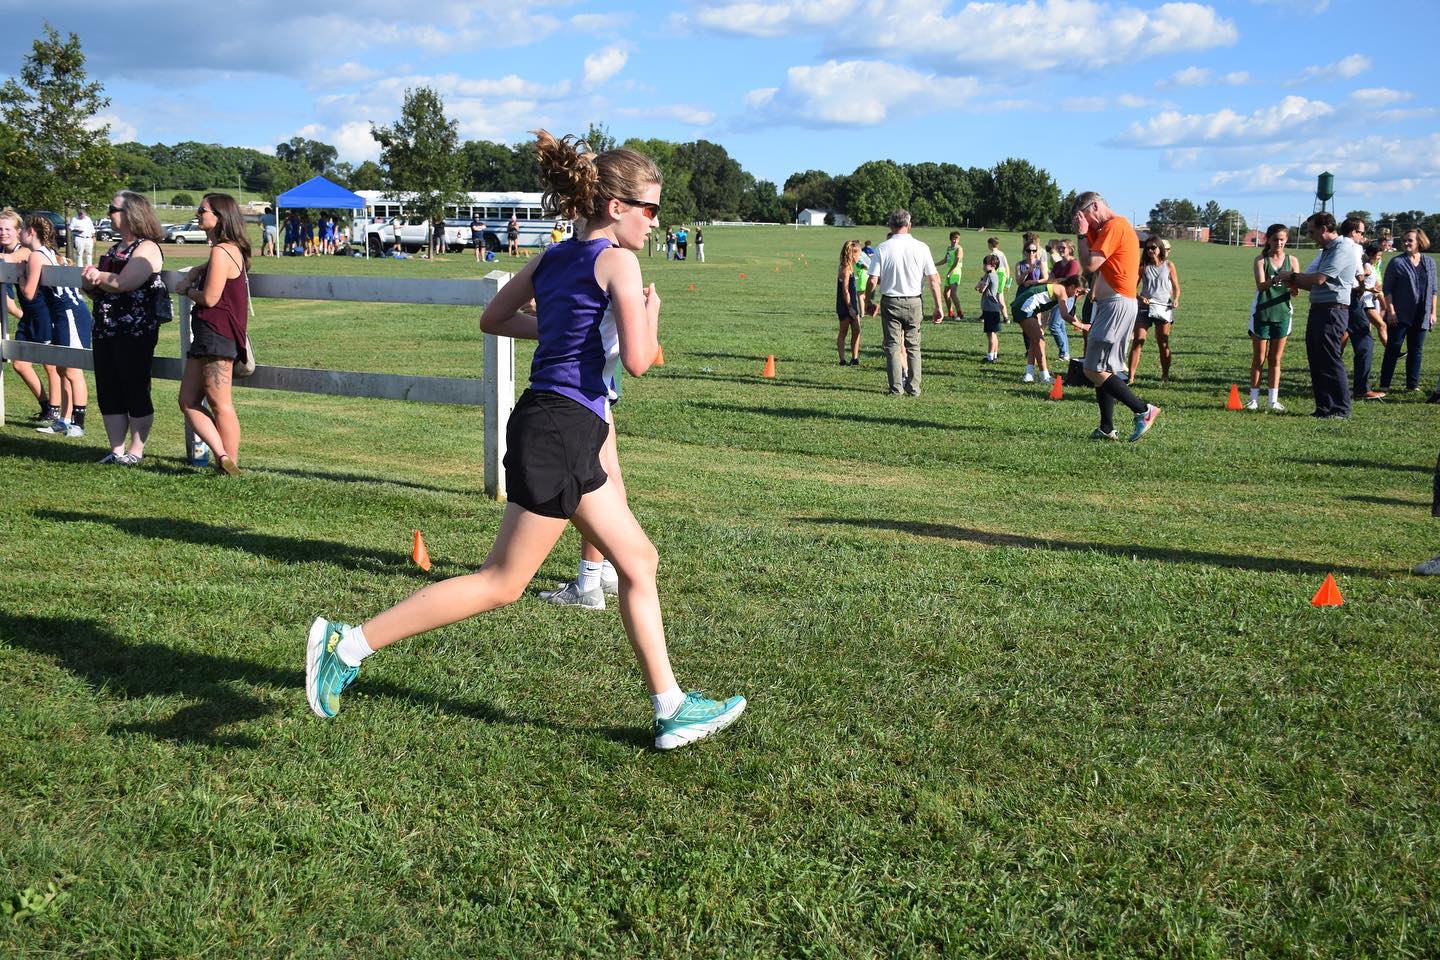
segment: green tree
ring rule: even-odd
[[[328,175],[333,172],[338,156],[337,148],[325,143],[297,136],[285,142],[277,145],[275,151],[276,157],[282,161],[294,164],[300,169],[309,171],[308,179],[317,175]]]
[[[1210,228],[1214,231],[1219,230],[1220,219],[1224,211],[1215,200],[1209,200],[1199,211],[1200,224]]]
[[[383,190],[385,183],[385,171],[376,161],[366,160],[353,168],[348,180],[348,187],[353,190]]]
[[[467,140],[460,146],[460,158],[463,182],[467,190],[480,191],[499,191],[515,189],[519,185],[512,183],[516,164],[515,150],[506,145],[489,141],[475,141]],[[533,184],[526,189],[536,189]]]
[[[58,209],[67,215],[72,207],[85,202],[97,206],[118,186],[116,154],[108,139],[109,124],[97,124],[97,114],[111,104],[100,83],[89,80],[78,35],[71,32],[65,40],[46,22],[43,36],[34,41],[31,52],[23,61],[19,78],[8,79],[0,89],[6,138],[0,139],[0,187],[8,202],[22,207]]]
[[[958,227],[967,223],[974,214],[974,198],[965,171],[953,163],[924,163],[905,165],[903,169],[912,187],[912,196],[909,205],[915,224],[922,226]]]
[[[792,218],[799,209],[833,209],[842,206],[836,179],[824,171],[818,170],[807,170],[788,177],[783,186],[783,193],[786,204],[787,220]]]
[[[844,212],[857,224],[884,224],[892,210],[908,207],[913,193],[911,183],[899,165],[889,160],[863,162],[849,177],[849,198]]]
[[[602,123],[591,122],[583,139],[595,153],[603,153],[613,149],[618,145],[617,140],[611,133],[608,127]]]
[[[643,139],[633,138],[624,142],[623,147],[645,155],[654,161],[661,172],[663,180],[662,199],[662,227],[696,220],[698,208],[690,188],[690,171],[678,157],[679,144],[659,139]]]
[[[1016,229],[1045,228],[1054,223],[1059,213],[1061,198],[1059,187],[1046,171],[1022,159],[1009,158],[990,168],[989,192],[982,195],[982,219],[991,224],[999,223]]]
[[[1357,219],[1364,222],[1368,227],[1372,226],[1374,222],[1369,211],[1365,210],[1354,210],[1346,213],[1343,219]]]
[[[1200,225],[1201,212],[1191,201],[1184,199],[1162,199],[1149,212],[1148,225],[1151,232],[1161,236],[1172,237],[1178,236],[1184,228]]]
[[[371,126],[372,137],[381,145],[381,164],[385,167],[389,189],[405,203],[431,220],[443,218],[446,207],[462,198],[462,175],[457,132],[459,123],[446,117],[442,98],[433,88],[406,89],[399,119],[389,126]]]
[[[786,209],[782,204],[780,195],[775,184],[767,180],[756,180],[748,174],[750,182],[742,193],[740,215],[741,219],[755,222],[782,223],[786,221]]]
[[[697,216],[702,219],[732,220],[738,218],[742,193],[745,187],[744,174],[738,162],[730,157],[724,147],[706,140],[681,144],[676,151],[676,162],[686,167],[690,174],[689,186],[696,205]]]
[[[1212,228],[1212,239],[1228,242],[1233,238],[1238,242],[1242,240],[1248,228],[1245,218],[1239,211],[1232,208],[1228,208],[1221,211]]]

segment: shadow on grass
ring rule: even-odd
[[[793,407],[775,407],[706,401],[692,401],[689,406],[727,413],[751,414],[799,420],[842,421],[875,425],[943,430],[981,432],[982,428],[974,425],[962,424],[950,424],[910,417],[898,416],[894,417],[869,415],[850,412],[834,412],[816,409]]]
[[[7,422],[6,428],[0,431],[0,449],[4,455],[56,462],[94,465],[109,451],[106,447],[92,445],[83,440],[36,434],[26,425]]]
[[[123,533],[143,539],[166,540],[225,549],[241,550],[258,556],[289,563],[323,562],[366,573],[406,573],[420,578],[435,580],[472,571],[459,565],[436,562],[427,576],[411,564],[409,552],[371,549],[362,551],[346,544],[325,540],[282,536],[237,530],[230,527],[168,517],[120,517],[88,512],[38,509],[31,512],[38,519],[54,522],[73,522],[106,524]]]
[[[865,386],[836,383],[824,383],[793,378],[787,375],[782,365],[778,378],[774,380],[763,378],[758,368],[754,374],[739,374],[735,375],[673,372],[667,369],[662,375],[664,379],[690,380],[731,385],[738,384],[757,384],[772,383],[779,386],[832,391],[853,392],[872,394],[884,394],[887,388],[883,368],[872,385]]]
[[[1430,509],[1431,505],[1423,501],[1409,500],[1399,498],[1362,494],[1344,496],[1343,499],[1355,502],[1374,504],[1384,506],[1393,506],[1426,510]]]
[[[349,473],[340,473],[323,470],[306,470],[290,468],[245,465],[246,472],[258,475],[272,475],[341,483],[368,484],[383,485],[458,496],[484,495],[483,485],[467,489],[446,487],[414,481],[381,476]]]
[[[1290,559],[1229,554],[1140,545],[1116,545],[1092,542],[1049,539],[1016,534],[978,530],[946,524],[872,518],[845,518],[807,517],[798,519],[811,524],[862,527],[899,531],[919,536],[949,539],[987,546],[1012,547],[1060,552],[1093,553],[1121,558],[1181,564],[1185,563],[1246,570],[1275,571],[1318,576],[1331,573],[1353,576],[1381,577],[1385,572],[1363,567],[1324,564]]]
[[[190,702],[168,717],[145,722],[113,725],[108,732],[118,735],[137,734],[180,744],[250,749],[261,745],[252,735],[224,729],[236,724],[249,723],[276,712],[310,715],[304,698],[304,671],[275,668],[237,657],[179,651],[157,643],[137,643],[116,635],[97,623],[86,619],[18,615],[0,610],[0,636],[6,644],[50,658],[106,697],[125,699],[180,698]],[[587,727],[526,718],[480,702],[451,699],[389,683],[360,679],[353,689],[369,697],[384,697],[486,723],[597,735],[628,747],[645,747],[651,741],[643,728]],[[285,691],[289,695],[282,703],[246,687]],[[297,661],[302,655],[297,641]]]
[[[1355,458],[1323,459],[1296,457],[1288,457],[1285,461],[1306,466],[1336,467],[1418,473],[1430,475],[1436,469],[1429,465],[1419,464],[1395,464]]]

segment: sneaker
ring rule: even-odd
[[[67,435],[71,425],[61,418],[55,418],[52,422],[41,427],[36,428],[36,432],[58,435]]]
[[[1145,413],[1136,415],[1134,429],[1129,438],[1129,442],[1137,442],[1154,424],[1160,414],[1161,410],[1157,405],[1149,404]]]
[[[1044,372],[1041,376],[1041,383],[1050,384],[1054,382],[1054,376],[1048,372]]]
[[[1120,438],[1117,431],[1113,430],[1107,432],[1097,427],[1090,434],[1090,440],[1102,440],[1119,441]]]
[[[1070,362],[1072,358],[1068,355],[1063,354],[1058,358],[1059,362],[1066,363]]]
[[[131,467],[139,465],[142,461],[142,457],[127,452],[121,455],[117,462],[121,465]]]
[[[1287,412],[1287,409],[1279,400],[1269,403],[1269,409],[1271,412],[1282,413]]]
[[[704,698],[698,691],[688,691],[683,703],[674,716],[667,718],[656,717],[654,721],[655,745],[658,750],[670,750],[696,741],[726,728],[738,719],[748,704],[743,696],[732,697],[722,703]]]
[[[1376,391],[1372,390],[1360,395],[1359,399],[1364,400],[1382,400],[1388,395],[1384,392]]]
[[[1440,404],[1440,389],[1437,389],[1428,396],[1425,401],[1428,404]]]
[[[82,426],[72,423],[68,425],[65,436],[72,438],[77,438],[82,437],[86,434]]]
[[[542,591],[538,594],[542,600],[557,606],[578,606],[586,609],[605,610],[604,590],[598,586],[590,591],[580,591],[577,580],[568,580],[559,584],[555,590]]]
[[[340,694],[358,677],[359,667],[350,667],[340,660],[335,651],[348,625],[317,617],[310,627],[307,644],[306,671],[306,694],[311,709],[317,716],[327,719],[334,717],[338,711]]]
[[[849,359],[849,365],[856,366],[861,365],[858,357]]]
[[[1412,572],[1416,575],[1425,576],[1440,576],[1440,555],[1414,567]]]
[[[1254,411],[1260,409],[1258,398],[1251,398],[1245,405],[1244,409]]]
[[[115,465],[122,464],[125,454],[118,454],[111,452],[96,462],[101,465]]]
[[[1027,373],[1022,378],[1022,383],[1035,383],[1035,378],[1033,374]]]
[[[604,596],[614,596],[618,597],[618,578],[607,580],[602,577],[601,582],[601,591]]]

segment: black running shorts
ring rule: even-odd
[[[579,403],[556,393],[526,389],[510,416],[507,431],[507,452],[504,460],[508,499],[527,510],[543,516],[569,519],[578,508],[581,497],[603,486],[608,478],[599,460],[599,454],[608,434],[608,424]]]

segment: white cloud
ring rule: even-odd
[[[1075,96],[1064,99],[1061,104],[1062,110],[1068,113],[1102,112],[1110,108],[1112,104],[1109,98],[1102,96]]]
[[[136,141],[138,134],[138,129],[135,125],[124,120],[113,112],[107,112],[94,115],[83,124],[87,130],[96,130],[108,124],[109,128],[108,139],[116,144]]]
[[[1135,109],[1170,105],[1165,101],[1157,101],[1153,99],[1132,94],[1122,94],[1113,101],[1119,106],[1130,109]]]
[[[1235,86],[1239,86],[1248,84],[1253,81],[1251,75],[1246,71],[1233,71],[1225,74],[1220,78],[1220,82],[1226,85]]]
[[[1360,105],[1374,107],[1385,106],[1395,103],[1407,101],[1413,98],[1413,93],[1399,91],[1381,87],[1383,88],[1363,88],[1355,90],[1351,93],[1351,99]]]
[[[676,120],[682,123],[697,126],[705,126],[714,122],[715,114],[711,111],[688,104],[672,104],[662,106],[639,108],[622,108],[616,111],[619,116],[630,118],[660,118]]]
[[[1276,106],[1261,109],[1247,115],[1225,108],[1210,114],[1185,114],[1172,110],[1163,111],[1144,123],[1134,123],[1110,142],[1116,145],[1140,147],[1171,147],[1213,145],[1240,145],[1270,142],[1299,135],[1336,111],[1327,103],[1298,96],[1287,96]]]
[[[905,113],[930,109],[938,88],[935,77],[882,61],[854,61],[838,62],[833,60],[819,65],[790,67],[782,87],[752,90],[746,97],[747,106],[762,120],[792,123],[804,126],[871,126],[883,122],[893,113]],[[976,92],[979,83],[970,78],[953,78],[945,80],[947,102],[963,102]]]
[[[1186,87],[1203,86],[1209,84],[1211,80],[1211,70],[1204,68],[1191,66],[1177,71],[1169,77],[1157,82],[1157,86],[1166,87]]]
[[[1298,77],[1287,82],[1292,86],[1318,81],[1338,79],[1352,79],[1369,70],[1373,64],[1368,56],[1356,53],[1330,64],[1311,66],[1302,71]]]
[[[593,87],[604,83],[624,68],[628,58],[628,52],[620,47],[610,47],[586,56],[584,62],[584,84],[588,87]]]
[[[1019,3],[971,2],[949,13],[933,0],[893,0],[875,7],[852,0],[794,0],[766,3],[745,0],[697,2],[690,13],[679,18],[684,25],[724,34],[753,37],[814,37],[828,56],[863,54],[904,61],[948,75],[1009,71],[1019,62],[1031,71],[1083,64],[1088,68],[1131,63],[1139,59],[1233,44],[1239,35],[1235,25],[1206,4],[1170,1],[1150,10],[1092,0],[1028,0]]]
[[[1211,178],[1210,186],[1245,193],[1302,192],[1307,195],[1313,189],[1316,175],[1327,170],[1337,175],[1337,193],[1369,195],[1390,192],[1408,192],[1424,187],[1440,187],[1440,132],[1417,138],[1387,138],[1376,135],[1357,140],[1339,140],[1327,145],[1321,153],[1302,160],[1275,160],[1219,171]]]

